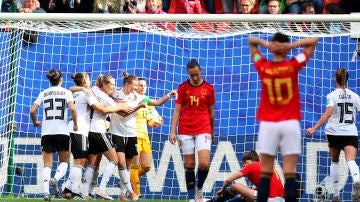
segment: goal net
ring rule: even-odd
[[[215,194],[225,178],[242,167],[241,160],[243,152],[256,148],[258,124],[255,118],[260,96],[260,80],[251,60],[247,40],[249,36],[255,36],[270,40],[273,33],[280,31],[290,36],[291,42],[304,37],[319,36],[319,41],[314,54],[300,74],[299,81],[303,118],[300,125],[304,130],[316,123],[325,110],[326,95],[336,87],[333,79],[335,70],[341,67],[347,68],[350,74],[348,88],[360,93],[358,84],[359,64],[359,40],[356,35],[360,33],[360,29],[353,23],[360,20],[352,15],[324,15],[308,16],[300,15],[294,20],[294,15],[149,15],[145,16],[133,15],[94,15],[90,14],[65,16],[53,14],[41,15],[8,15],[0,16],[0,101],[0,189],[3,196],[12,195],[23,197],[42,197],[42,163],[40,141],[40,128],[33,127],[29,114],[30,107],[40,92],[50,86],[45,74],[52,68],[60,68],[64,78],[63,87],[68,88],[73,85],[71,74],[78,72],[88,72],[93,82],[99,74],[109,74],[116,78],[116,84],[122,87],[122,75],[124,71],[146,79],[148,86],[148,95],[154,99],[161,97],[187,79],[186,63],[192,58],[197,59],[201,66],[204,79],[215,87],[216,94],[215,117],[215,141],[212,147],[210,173],[204,185],[205,198],[209,198]],[[141,194],[146,199],[186,199],[187,195],[182,157],[179,147],[168,142],[171,118],[175,102],[171,100],[156,108],[165,120],[161,128],[149,129],[153,152],[153,161],[151,170],[141,180]],[[328,181],[330,161],[325,135],[322,128],[311,138],[306,138],[303,133],[302,151],[297,168],[301,178],[302,190],[301,200],[313,200],[316,187],[323,183],[331,196],[332,188]],[[344,200],[350,200],[352,187],[345,160],[341,154],[340,165],[340,188]],[[115,172],[108,184],[107,191],[116,197],[119,193],[117,172]],[[276,165],[281,175],[281,157],[278,156]],[[57,167],[59,161],[55,154],[53,169]],[[297,55],[300,49],[294,49],[288,55]],[[265,56],[271,58],[271,54],[264,49]],[[101,162],[100,177],[105,163]],[[240,181],[245,184],[250,185],[247,180]]]

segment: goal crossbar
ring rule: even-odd
[[[346,14],[334,15],[330,14],[324,15],[301,15],[285,14],[279,15],[257,14],[253,14],[249,15],[245,14],[200,14],[170,14],[172,15],[158,14],[145,15],[141,14],[74,14],[54,13],[50,14],[36,13],[25,13],[21,14],[15,13],[1,13],[0,18],[1,21],[13,20],[16,21],[45,21],[49,22],[58,21],[98,21],[121,22],[130,22],[128,21],[137,22],[290,22],[288,21],[297,22],[360,22],[360,15],[354,14]]]

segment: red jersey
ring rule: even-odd
[[[254,162],[250,164],[249,164],[239,171],[240,172],[249,179],[250,182],[257,187],[259,186],[261,175],[261,163],[259,162]],[[273,198],[274,197],[283,197],[284,195],[284,188],[280,179],[280,178],[276,172],[273,172],[273,174],[270,181],[270,186],[269,197]]]
[[[306,63],[309,58],[304,51],[290,60],[286,60],[281,62],[276,62],[270,61],[263,57],[259,51],[254,51],[252,54],[252,58],[261,80],[262,86],[260,105],[257,114],[257,119],[261,121],[270,121],[274,122],[293,119],[299,120],[301,119],[300,102],[300,98],[298,84],[298,75],[299,71]]]
[[[179,85],[177,93],[178,94],[175,103],[181,105],[181,107],[178,128],[178,134],[192,135],[196,135],[200,134],[207,133],[211,134],[211,128],[209,112],[208,107],[215,105],[215,92],[213,86],[205,81],[199,86],[193,86],[189,80]]]

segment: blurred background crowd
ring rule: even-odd
[[[1,4],[1,12],[15,12],[38,13],[138,13],[151,14],[155,13],[184,14],[203,14],[207,13],[212,14],[220,14],[224,13],[229,14],[306,14],[344,14],[354,12],[360,12],[360,0],[0,0]]]

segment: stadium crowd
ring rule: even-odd
[[[52,13],[144,13],[151,14],[149,13],[190,14],[220,14],[224,13],[229,14],[247,14],[247,9],[252,14],[325,14],[344,14],[354,12],[360,12],[360,0],[355,0],[351,1],[345,0],[175,0],[96,0],[9,0],[0,0],[2,6],[0,12],[8,12],[45,13],[43,12]]]

